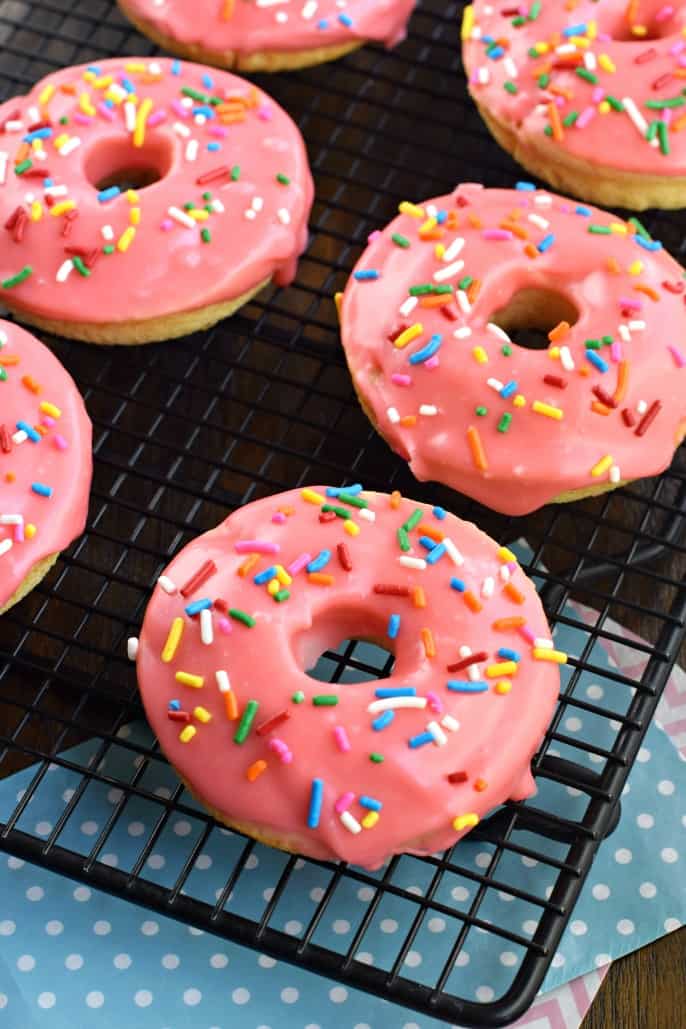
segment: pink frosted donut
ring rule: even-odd
[[[194,794],[218,819],[272,845],[324,859],[342,859],[374,869],[398,852],[430,853],[450,846],[506,798],[523,799],[535,791],[529,765],[556,705],[563,654],[552,649],[547,623],[537,594],[511,554],[473,526],[438,508],[352,486],[348,490],[319,487],[297,490],[253,502],[184,548],[160,577],[146,612],[137,649],[138,680],[147,715],[166,755]],[[353,685],[322,683],[307,675],[321,653],[352,637],[372,640],[395,652],[395,666],[389,678]]]
[[[22,598],[49,570],[61,550],[70,544],[84,530],[92,472],[91,425],[83,401],[72,379],[52,353],[34,337],[14,324],[0,320],[0,540],[0,613]]]
[[[497,141],[525,167],[557,188],[596,203],[640,210],[648,207],[683,208],[686,183],[686,100],[683,92],[686,63],[686,6],[663,0],[584,0],[570,5],[564,0],[532,0],[524,4],[478,0],[465,8],[462,32],[463,60],[472,96]]]
[[[119,7],[140,30],[165,48],[182,56],[240,70],[269,71],[306,66],[338,57],[368,41],[376,41],[391,47],[404,38],[406,24],[415,5],[415,0],[348,0],[343,4],[334,0],[283,0],[277,3],[257,3],[244,0],[215,0],[199,5],[191,0],[119,0]]]
[[[39,82],[28,95],[0,104],[0,299],[25,320],[64,335],[95,342],[134,343],[167,338],[208,327],[237,308],[271,280],[281,285],[290,283],[306,241],[313,187],[302,137],[289,116],[260,90],[232,74],[165,59],[120,58],[63,70]]]
[[[370,241],[347,285],[340,307],[342,340],[354,384],[366,413],[389,444],[408,461],[417,479],[440,481],[496,510],[518,516],[552,501],[573,500],[667,468],[686,427],[686,318],[683,270],[634,218],[627,225],[613,216],[520,183],[517,190],[487,189],[475,184],[460,185],[454,193],[417,205],[402,203],[399,215]],[[545,330],[535,350],[525,330]],[[517,329],[520,344],[509,338]]]

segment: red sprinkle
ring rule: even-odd
[[[457,772],[450,773],[447,777],[448,781],[453,784],[466,782],[468,779],[468,774],[464,771],[455,771]]]
[[[225,614],[229,611],[229,606],[227,602],[221,598],[216,598],[213,603],[213,607],[221,613]]]
[[[634,414],[627,408],[622,409],[622,417],[624,422],[627,427],[632,427],[635,425],[636,421]]]
[[[339,543],[337,546],[337,555],[342,568],[347,571],[351,571],[353,566],[349,551],[344,543]]]
[[[597,385],[592,388],[592,392],[598,399],[601,403],[610,408],[616,408],[617,404],[613,397],[604,390],[600,385]]]
[[[388,339],[390,342],[394,342],[401,334],[407,328],[407,324],[401,323],[398,328],[394,330],[389,334]]]
[[[209,171],[198,177],[196,180],[196,185],[204,185],[223,177],[231,174],[231,168],[227,166],[222,166]]]
[[[391,584],[375,584],[373,587],[373,592],[377,594],[406,597],[410,595],[410,592],[409,588],[404,586]]]
[[[441,313],[447,320],[451,321],[455,321],[458,319],[458,315],[455,309],[449,305],[445,304],[440,307],[439,309]]]
[[[0,449],[5,453],[10,453],[12,449],[12,441],[6,426],[3,422],[0,426]]]
[[[184,711],[170,710],[168,712],[168,718],[173,721],[186,723],[190,723],[190,714]]]
[[[197,571],[180,589],[180,593],[183,597],[187,597],[197,590],[203,584],[218,570],[213,560],[208,559]]]
[[[319,519],[320,523],[325,523],[330,522],[336,519],[336,514],[332,511],[325,512],[321,512],[319,515]]]
[[[290,718],[290,712],[283,710],[269,719],[260,724],[255,730],[257,735],[262,736],[266,735],[282,723]]]
[[[661,284],[664,289],[671,293],[676,294],[681,294],[684,290],[684,283],[680,281],[677,281],[673,283],[665,280]]]
[[[657,56],[657,52],[655,48],[651,48],[645,51],[644,51],[634,59],[634,63],[638,64],[642,64],[647,62],[651,60],[656,56]]]
[[[488,657],[487,652],[482,651],[467,656],[455,663],[447,666],[447,670],[450,672],[455,672],[477,663],[485,661]]]
[[[635,435],[639,436],[643,436],[658,414],[662,406],[661,402],[657,399],[648,409],[642,418],[635,431]]]
[[[567,386],[567,380],[563,379],[562,377],[550,374],[546,374],[543,381],[547,384],[555,387],[561,389],[565,389]]]
[[[670,71],[657,78],[652,84],[652,90],[658,90],[662,88],[670,82],[673,76]]]
[[[15,209],[4,224],[4,228],[10,231],[13,229],[18,219],[24,210],[21,205]]]

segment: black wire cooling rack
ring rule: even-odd
[[[291,289],[264,293],[234,318],[182,341],[123,351],[50,341],[85,395],[94,424],[95,473],[88,529],[41,585],[0,623],[0,776],[32,766],[28,788],[0,824],[0,845],[6,851],[238,942],[445,1020],[481,1026],[505,1025],[532,1003],[600,842],[613,827],[622,788],[684,637],[686,590],[681,581],[686,480],[680,455],[665,475],[571,507],[551,507],[523,520],[498,516],[438,487],[418,484],[370,428],[355,399],[340,350],[332,294],[341,287],[368,234],[391,216],[399,201],[446,193],[461,179],[512,186],[518,170],[489,138],[466,94],[459,56],[460,4],[425,0],[414,15],[408,41],[390,54],[369,46],[334,65],[271,78],[261,83],[296,117],[308,144],[317,187],[309,247]],[[425,886],[408,890],[396,874],[404,858],[395,858],[379,875],[340,865],[308,863],[326,871],[329,883],[303,911],[296,937],[274,924],[279,903],[298,904],[298,859],[285,857],[276,887],[257,915],[241,914],[240,895],[256,844],[241,838],[216,901],[196,891],[192,874],[197,856],[219,830],[180,787],[153,792],[145,774],[165,762],[156,745],[127,735],[126,725],[142,716],[133,673],[125,658],[125,640],[138,629],[151,584],[179,547],[241,504],[307,482],[357,481],[444,504],[506,542],[525,535],[533,552],[531,560],[552,624],[576,628],[584,642],[568,669],[557,712],[533,766],[538,779],[581,793],[585,802],[574,818],[567,802],[508,804],[480,829],[491,856],[487,867],[464,866],[463,846],[420,862]],[[113,54],[154,52],[106,0],[0,0],[0,99],[23,91],[52,69]],[[503,941],[520,948],[521,958],[503,995],[487,1001],[458,975],[465,942],[476,930],[492,944],[494,963]],[[188,813],[201,825],[173,882],[159,885],[147,860],[171,818]],[[413,915],[391,961],[381,968],[362,960],[364,943],[388,897],[406,901]],[[343,885],[367,887],[368,905],[351,938],[338,948],[317,943],[317,931]],[[29,829],[24,816],[52,766],[72,773],[75,784],[47,837]],[[127,869],[110,867],[105,846],[133,803],[154,805],[136,860]],[[95,786],[116,792],[101,830],[85,855],[66,841],[81,799]],[[448,949],[434,977],[421,976],[404,961],[418,933],[438,915],[452,926]],[[639,628],[651,643],[626,643],[645,671],[634,677],[596,666],[597,646],[623,640],[609,625],[610,618]],[[528,903],[534,916],[525,933],[486,916],[493,891]],[[369,677],[384,675],[383,664],[360,656],[353,641],[329,659],[332,681],[357,670]],[[678,258],[684,243],[685,216],[655,212],[646,223]],[[599,748],[565,730],[570,713],[613,726],[613,744]],[[537,862],[553,884],[544,890],[535,875],[526,889],[513,885],[508,872],[513,858]],[[469,903],[460,906],[439,888],[457,874],[470,882]],[[575,689],[582,673],[602,673],[607,687],[599,700]],[[131,775],[112,775],[107,759],[116,747],[127,749],[134,761]],[[563,606],[573,596],[596,609],[591,619]],[[91,740],[87,760],[69,747]]]

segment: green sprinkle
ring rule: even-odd
[[[81,257],[77,256],[72,257],[72,262],[77,271],[84,277],[89,277],[91,273],[89,269],[85,265]]]
[[[658,121],[653,119],[649,124],[645,134],[645,137],[648,142],[651,142],[655,136],[657,132],[658,126]]]
[[[529,57],[533,58],[537,58],[541,56],[535,47],[530,47],[527,53]]]
[[[475,414],[482,417],[487,415],[488,411],[487,407],[483,406],[484,405],[480,405],[475,408]]]
[[[282,173],[277,173],[276,177],[276,181],[283,185],[289,185],[291,181],[289,177]]]
[[[622,102],[617,98],[610,94],[606,94],[605,99],[612,109],[617,112],[623,112],[624,108]]]
[[[258,702],[254,700],[250,700],[246,705],[236,732],[233,738],[235,743],[239,744],[243,744],[249,734],[256,714],[259,706]]]
[[[547,136],[552,137],[552,127],[548,124],[547,123],[544,127],[543,131]]]
[[[448,294],[453,292],[453,286],[450,284],[444,284],[444,285],[433,286],[433,294],[436,295]]]
[[[633,226],[638,234],[639,234],[645,239],[650,241],[652,238],[650,234],[643,224],[639,220],[637,217],[633,216],[628,219],[629,223]]]
[[[503,355],[508,357],[512,355],[512,348],[510,344],[504,344],[501,349]]]
[[[511,23],[513,27],[518,28],[526,23],[526,18],[522,16],[518,16],[513,19]]]
[[[203,210],[207,211],[210,214],[214,213],[214,209],[212,205],[213,204],[208,203],[203,206]]]
[[[0,282],[0,288],[5,289],[11,289],[21,284],[33,274],[32,266],[26,265],[22,270],[15,275]]]
[[[407,520],[403,523],[402,528],[409,533],[419,524],[423,516],[423,512],[422,509],[417,508]]]
[[[26,171],[32,168],[32,162],[30,159],[26,159],[15,166],[14,170],[16,175],[22,175]]]
[[[547,88],[550,82],[551,78],[550,74],[544,73],[539,76],[537,82],[540,88]]]
[[[312,697],[312,702],[314,706],[335,706],[339,703],[339,698],[337,695],[329,694],[325,694],[321,695],[316,695]]]
[[[211,239],[212,239],[210,230],[205,227],[201,231],[201,237],[204,243],[208,244],[211,243]]]
[[[368,508],[369,505],[367,500],[358,496],[349,494],[345,492],[338,493],[338,499],[343,503],[356,508],[363,509]]]
[[[4,368],[0,366],[0,382],[5,381],[7,381],[8,375],[7,377],[7,373]]]
[[[240,177],[241,169],[239,165],[234,165],[231,170],[231,181],[238,181]]]
[[[686,103],[686,99],[681,95],[675,97],[655,100],[645,100],[645,106],[650,109],[677,108],[682,106]]]
[[[195,206],[194,202],[188,201],[183,204],[183,209],[187,211],[193,210]]]
[[[605,335],[601,337],[601,343],[604,345],[611,345],[614,341],[612,336],[610,335]]]
[[[579,112],[575,111],[571,111],[562,121],[563,127],[570,127],[574,125],[577,120],[579,116]]]
[[[411,296],[419,296],[432,293],[434,288],[432,284],[422,284],[415,286],[411,286],[408,291]]]
[[[371,762],[378,764],[383,763],[384,759],[383,755],[377,752],[371,752],[369,756]]]
[[[592,224],[588,225],[588,232],[592,234],[610,235],[612,231],[610,227]]]
[[[305,698],[305,694],[302,690],[298,690],[291,696],[291,700],[296,704],[300,704],[304,702]]]
[[[397,536],[400,547],[405,552],[409,551],[411,547],[407,531],[403,527],[399,527],[397,531]]]
[[[182,94],[202,103],[206,104],[211,102],[209,95],[202,93],[188,86],[183,86],[181,90]]]
[[[67,125],[69,124],[69,120],[67,116],[61,116],[59,120],[59,124],[63,125]]]
[[[273,598],[276,602],[280,603],[289,599],[290,595],[290,591],[286,589],[282,589],[273,595]]]
[[[212,199],[212,195],[210,192],[206,192],[202,194],[202,199],[207,202],[210,202]]]
[[[658,124],[658,133],[660,144],[660,148],[663,155],[668,155],[670,152],[670,146],[668,132],[667,122],[661,121]]]
[[[405,248],[409,248],[411,244],[408,238],[398,233],[394,233],[391,237],[392,241],[398,246]]]
[[[587,339],[584,345],[586,349],[597,350],[601,349],[601,344],[600,340],[596,339]]]
[[[329,504],[324,504],[321,509],[323,513],[330,512],[334,512],[338,517],[346,519],[350,519],[350,511],[344,508],[337,506]]]
[[[533,21],[537,19],[541,11],[542,5],[541,0],[534,0],[534,3],[532,3],[528,16],[528,21]]]
[[[598,76],[591,72],[587,69],[583,67],[576,67],[575,72],[579,77],[592,84],[596,85],[598,82]]]
[[[511,81],[506,81],[503,83],[503,87],[509,94],[514,95],[518,94],[518,89],[515,83]]]
[[[502,433],[506,433],[509,428],[512,421],[512,414],[506,411],[502,416],[497,426],[497,430]]]
[[[113,254],[115,250],[115,246],[111,244],[106,244],[103,248],[103,253],[107,255],[109,255]]]
[[[461,279],[458,283],[458,289],[463,290],[467,290],[473,281],[473,277],[467,275]]]
[[[230,617],[242,623],[247,627],[253,628],[256,623],[256,619],[240,609],[234,608],[229,608],[228,613]]]
[[[218,106],[224,102],[220,97],[212,97],[208,99],[211,106]]]

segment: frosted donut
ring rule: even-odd
[[[358,397],[373,424],[419,479],[440,481],[500,512],[521,516],[551,501],[574,500],[666,469],[685,430],[686,318],[683,271],[634,218],[628,224],[611,215],[520,184],[517,190],[485,189],[477,184],[460,185],[454,193],[419,205],[402,203],[399,215],[370,241],[347,285],[340,304],[342,342]],[[522,330],[544,330],[539,349],[527,349],[535,341]]]
[[[60,551],[82,533],[85,525],[92,472],[91,425],[82,399],[72,379],[54,355],[34,337],[14,324],[0,320],[0,540],[0,615],[16,603],[38,583],[53,565]]]
[[[450,846],[506,798],[522,799],[535,791],[529,764],[548,724],[559,690],[559,665],[567,658],[553,648],[540,600],[513,556],[475,527],[441,510],[394,495],[367,493],[358,484],[347,490],[319,487],[296,490],[253,502],[181,550],[159,579],[147,609],[137,647],[138,681],[147,716],[167,757],[196,797],[220,820],[271,845],[323,859],[344,859],[373,869],[403,850],[424,855]],[[351,638],[366,638],[393,650],[396,664],[389,678],[352,685],[322,683],[305,674],[323,651]]]
[[[284,0],[277,4],[247,2],[243,0],[212,0],[201,5],[189,0],[118,0],[121,9],[140,31],[167,50],[184,57],[238,70],[271,72],[302,67],[338,58],[371,40],[392,47],[404,38],[406,24],[415,5],[415,0],[349,0],[344,6],[334,0]]]
[[[59,334],[92,342],[139,343],[174,337],[210,326],[233,312],[270,281],[284,286],[295,276],[297,258],[306,245],[313,187],[302,137],[289,116],[262,91],[231,74],[170,60],[125,58],[65,69],[40,81],[30,93],[0,106],[0,299],[22,319]]]
[[[472,97],[494,137],[520,164],[556,188],[595,203],[640,210],[648,207],[683,208],[686,183],[686,100],[683,89],[686,58],[686,7],[657,0],[609,0],[599,3],[586,0],[571,5],[561,0],[537,0],[523,5],[477,0],[464,11],[462,31],[464,64]]]

